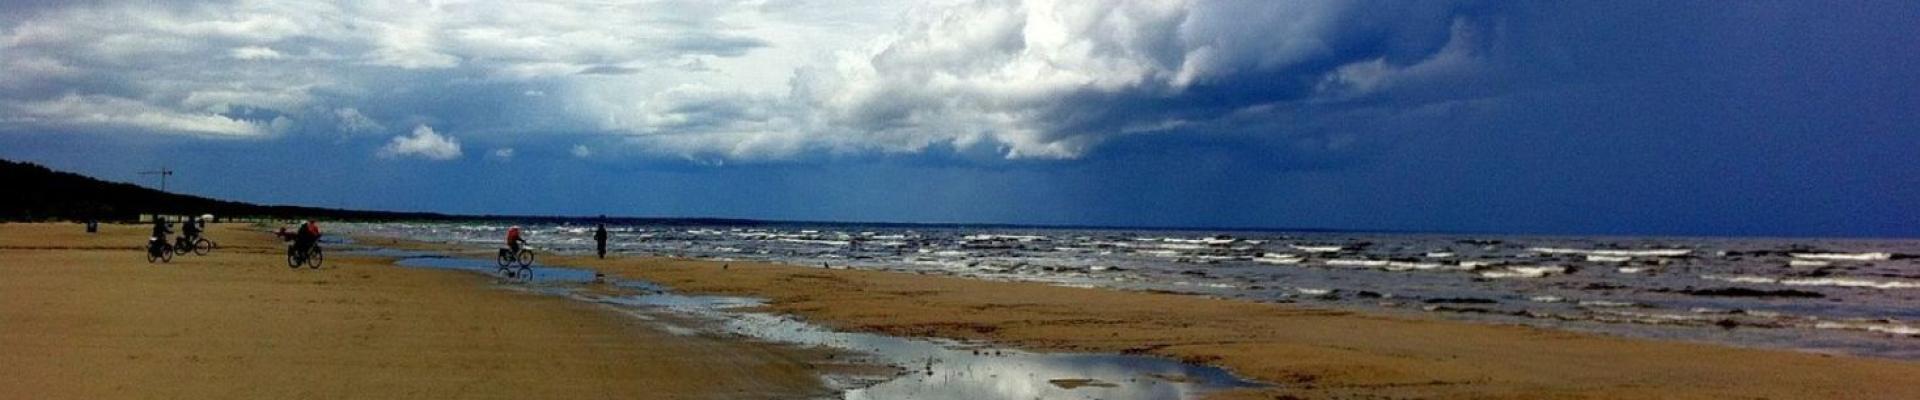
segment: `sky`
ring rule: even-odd
[[[754,219],[1180,227],[1240,227],[1553,234],[1920,237],[1920,22],[1920,3],[1909,1],[1613,1],[1605,2],[1118,0],[403,1],[0,1],[0,156],[127,183],[159,185],[140,171],[171,168],[170,191],[260,203],[455,213],[750,218]]]

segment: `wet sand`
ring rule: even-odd
[[[743,341],[672,335],[615,311],[557,297],[489,288],[491,281],[477,275],[391,267],[389,260],[330,253],[325,269],[287,269],[282,245],[270,235],[239,225],[216,225],[208,235],[223,246],[208,256],[176,256],[172,263],[148,265],[141,251],[147,226],[103,225],[103,234],[88,235],[76,224],[0,224],[0,398],[595,398],[736,399],[809,397],[825,393],[808,361],[821,355]]]
[[[1230,399],[1305,398],[1625,398],[1920,399],[1920,363],[1798,352],[1620,338],[1517,326],[1446,321],[1414,315],[1372,315],[1288,305],[1202,298],[1193,296],[1076,288],[875,271],[839,270],[759,263],[650,258],[545,257],[543,263],[595,268],[616,276],[650,280],[683,292],[768,298],[771,311],[793,314],[838,329],[908,336],[927,336],[987,341],[1031,349],[1159,355],[1225,367],[1245,377],[1274,384],[1269,387],[1216,393],[1211,397]]]

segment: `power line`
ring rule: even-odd
[[[154,171],[144,171],[139,173],[142,175],[159,175],[161,180],[160,191],[165,192],[167,191],[167,178],[175,172],[163,166],[159,169]]]

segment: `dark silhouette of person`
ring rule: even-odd
[[[199,238],[201,231],[201,226],[199,225],[197,217],[191,217],[182,223],[182,232],[184,240],[188,243],[191,243]]]
[[[155,214],[151,238],[164,243],[172,232],[169,224],[164,217],[158,214]]]
[[[149,240],[148,250],[149,254],[158,254],[164,247],[167,243],[167,239],[172,232],[169,225],[163,216],[155,214],[153,219],[154,223]]]
[[[298,229],[294,234],[294,242],[290,250],[296,253],[304,253],[316,243],[319,239],[321,234],[318,225],[312,220],[306,220]]]
[[[598,224],[597,228],[594,235],[594,239],[597,244],[597,251],[599,259],[604,259],[606,254],[606,247],[608,236],[608,232],[603,224]]]

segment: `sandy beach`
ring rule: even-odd
[[[595,268],[613,275],[651,280],[685,292],[754,296],[771,300],[769,309],[845,330],[977,340],[1041,350],[1149,354],[1220,366],[1273,386],[1216,393],[1211,397],[1227,399],[1314,398],[1632,398],[1920,399],[1920,365],[1903,361],[1620,338],[1516,326],[1459,322],[1407,316],[1386,316],[1179,295],[1061,287],[1032,283],[998,282],[911,274],[750,263],[651,258],[597,259],[582,257],[549,257],[547,263]]]
[[[278,241],[245,225],[217,226],[209,235],[223,244],[212,256],[182,256],[167,264],[146,264],[137,248],[146,226],[111,226],[93,236],[70,224],[0,224],[0,348],[8,349],[8,362],[0,365],[0,393],[25,398],[801,398],[823,395],[815,352],[714,335],[672,335],[631,316],[570,299],[488,287],[490,280],[473,274],[393,267],[389,258],[333,256],[324,270],[288,270]],[[1636,398],[1903,399],[1920,397],[1920,364],[1891,360],[1608,337],[1525,327],[1370,314],[1179,295],[758,263],[633,257],[608,259],[550,255],[541,264],[592,268],[611,275],[657,282],[682,293],[738,295],[768,299],[766,310],[849,331],[969,340],[1034,350],[1154,355],[1222,367],[1269,386],[1212,393],[1216,399],[1323,398]],[[489,249],[381,238],[359,238],[377,246],[432,250],[479,257]]]
[[[646,398],[679,399],[798,398],[825,393],[806,361],[816,355],[755,343],[668,334],[612,311],[555,297],[488,288],[488,280],[475,275],[391,267],[388,260],[332,254],[323,270],[288,270],[280,242],[245,225],[215,225],[207,235],[222,245],[209,256],[177,256],[171,263],[148,265],[140,251],[148,226],[104,225],[102,234],[86,234],[78,224],[0,224],[0,398],[67,399],[118,398]]]

